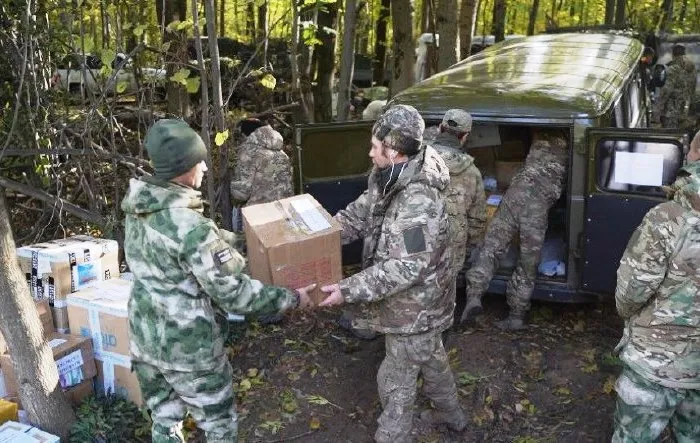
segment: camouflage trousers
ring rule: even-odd
[[[456,385],[443,344],[440,331],[430,331],[426,333],[407,336],[401,335],[387,334],[385,338],[386,355],[379,369],[377,377],[379,395],[383,410],[378,420],[378,428],[375,434],[375,441],[381,443],[402,443],[412,441],[410,436],[413,418],[413,410],[417,394],[417,381],[420,374],[423,378],[423,393],[431,400],[437,411],[449,416],[454,415],[461,416],[462,412],[458,400]]]
[[[475,262],[466,274],[467,284],[467,299],[481,298],[486,291],[493,276],[515,235],[519,235],[519,251],[517,265],[506,287],[507,301],[513,316],[524,316],[530,307],[530,300],[535,284],[536,275],[548,222],[549,206],[544,202],[535,200],[527,201],[523,207],[510,208],[507,201],[502,202],[488,226],[482,247]]]
[[[631,443],[656,442],[669,423],[676,442],[681,443],[700,442],[700,390],[668,388],[648,380],[630,369],[625,368],[617,381],[615,386],[618,396],[615,414],[615,429],[612,439],[612,443]]]
[[[158,443],[184,442],[181,432],[181,424],[188,411],[197,423],[198,427],[206,432],[207,443],[237,442],[237,423],[232,384],[233,371],[225,356],[214,370],[186,372],[162,370],[152,365],[141,362],[134,362],[133,366],[139,382],[146,404],[151,411],[152,425],[152,442]]]

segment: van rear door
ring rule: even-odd
[[[374,121],[353,121],[349,122],[300,125],[295,126],[295,141],[297,152],[294,162],[296,191],[310,194],[332,215],[344,208],[362,194],[367,187],[368,174],[371,168],[371,161],[368,155],[371,142],[371,129]],[[356,242],[343,248],[343,265],[360,263],[361,242]]]
[[[648,210],[666,199],[662,186],[672,184],[679,169],[683,164],[687,141],[683,134],[659,130],[641,129],[589,129],[587,133],[588,157],[589,161],[584,231],[582,240],[583,260],[580,291],[614,295],[616,284],[616,273],[620,259],[632,234]]]

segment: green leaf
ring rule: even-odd
[[[215,137],[215,142],[216,146],[221,146],[225,143],[229,136],[229,132],[230,131],[226,130],[222,132],[218,132]]]
[[[264,87],[271,90],[275,88],[276,84],[276,79],[273,75],[268,73],[263,76],[260,80],[260,84]]]
[[[144,33],[146,26],[144,25],[139,25],[135,27],[133,31],[134,36],[139,37],[141,37]]]
[[[200,78],[198,77],[193,77],[195,78],[190,78],[186,79],[186,84],[185,84],[187,92],[191,94],[198,92],[198,91],[200,87]]]
[[[187,86],[187,80],[190,74],[189,70],[185,68],[181,68],[180,70],[173,74],[174,75],[170,77],[170,80],[176,83],[180,84],[184,86]]]
[[[125,92],[128,85],[128,82],[126,81],[120,81],[122,82],[118,82],[116,86],[116,91],[119,95],[120,94]]]
[[[319,405],[330,405],[335,407],[339,409],[343,409],[341,407],[331,402],[325,398],[321,396],[313,395],[307,395],[306,398],[309,403]]]
[[[274,421],[270,420],[265,422],[260,425],[261,428],[269,430],[272,434],[276,434],[283,426],[281,422],[279,421]]]

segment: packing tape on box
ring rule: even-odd
[[[95,352],[95,358],[102,362],[103,382],[103,388],[105,393],[109,392],[114,393],[116,392],[115,379],[115,365],[129,369],[131,369],[131,358],[123,355],[104,351]]]

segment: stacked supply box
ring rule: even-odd
[[[0,442],[15,443],[59,443],[60,439],[54,435],[43,431],[38,428],[12,421],[9,421],[0,426]]]
[[[304,287],[312,283],[318,283],[317,288],[309,294],[312,300],[316,305],[326,297],[320,289],[323,285],[336,283],[342,279],[340,229],[338,224],[311,195],[304,194],[268,203],[250,206],[242,208],[247,246],[248,262],[251,276],[265,283],[296,289]]]
[[[98,375],[96,389],[101,392],[112,392],[120,396],[128,398],[138,405],[142,403],[141,391],[135,374],[131,372],[131,360],[129,350],[129,335],[127,306],[132,286],[131,282],[120,279],[112,279],[69,295],[67,299],[69,320],[73,331],[80,335],[93,338],[94,349]]]
[[[57,367],[60,385],[71,401],[76,404],[93,392],[93,384],[94,378],[97,374],[91,338],[57,333],[49,337],[48,343],[53,353],[53,357]],[[17,402],[19,393],[19,387],[12,360],[9,354],[1,354],[0,359],[0,366],[3,372],[6,395],[10,399]]]
[[[65,333],[69,332],[66,298],[70,293],[83,289],[103,280],[119,277],[118,250],[117,241],[80,235],[60,240],[54,240],[16,249],[20,266],[26,277],[31,289],[33,297],[38,300],[47,299],[52,309],[56,330]]]

